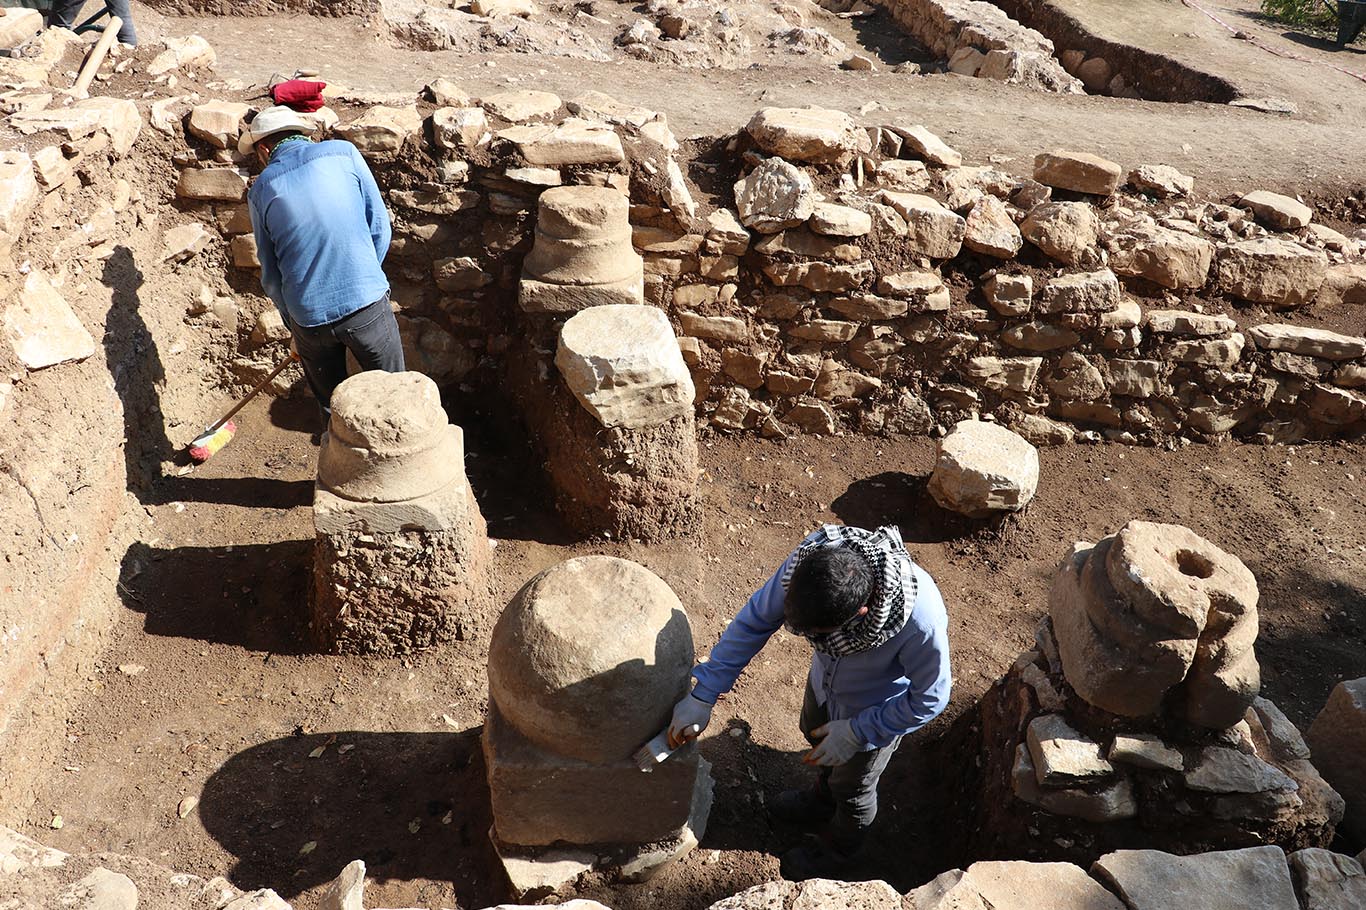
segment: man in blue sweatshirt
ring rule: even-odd
[[[705,730],[718,697],[731,690],[741,672],[781,626],[810,640],[814,650],[799,727],[813,747],[803,761],[820,769],[814,786],[786,791],[769,804],[771,813],[784,821],[828,824],[823,835],[783,855],[783,874],[789,878],[840,877],[862,845],[877,812],[877,783],[903,736],[915,732],[937,717],[948,704],[951,686],[946,609],[932,578],[911,560],[896,528],[863,529],[828,525],[809,535],[740,611],[706,659],[693,668],[694,688],[676,705],[669,730],[671,746],[687,741],[692,726]]]
[[[339,140],[314,143],[307,137],[313,127],[291,108],[280,106],[263,109],[245,130],[238,146],[243,154],[255,154],[263,168],[247,196],[260,265],[262,287],[275,304],[292,334],[294,347],[321,410],[324,430],[329,419],[331,394],[347,376],[346,351],[350,349],[363,370],[403,371],[405,367],[397,323],[389,304],[389,283],[381,266],[391,239],[390,219],[373,176],[353,144]]]

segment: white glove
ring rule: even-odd
[[[703,701],[690,694],[679,701],[675,706],[668,731],[668,747],[675,749],[698,736],[709,724],[714,706]],[[695,732],[687,729],[693,726],[698,727]]]
[[[851,720],[842,719],[830,722],[812,731],[813,738],[820,739],[818,743],[803,760],[805,763],[821,766],[837,766],[845,764],[859,752],[865,744],[860,739],[853,730]]]

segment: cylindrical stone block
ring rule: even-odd
[[[463,437],[459,427],[448,424],[435,383],[420,373],[364,372],[347,379],[334,392],[329,432],[324,436],[314,500],[315,544],[314,581],[311,597],[311,627],[316,643],[326,651],[394,655],[424,648],[445,640],[478,638],[489,626],[488,547],[486,527],[463,470]]]
[[[523,261],[523,279],[518,296],[523,311],[535,313],[572,312],[605,303],[643,303],[643,259],[633,248],[628,199],[615,189],[601,187],[569,186],[547,189],[538,199],[538,218],[533,247]]]
[[[687,616],[673,590],[653,573],[633,562],[604,555],[570,559],[536,576],[521,589],[503,613],[493,633],[488,664],[490,695],[508,722],[534,744],[551,753],[594,763],[622,761],[667,725],[675,702],[686,692],[694,645]]]

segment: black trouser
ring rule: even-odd
[[[305,327],[290,322],[296,348],[307,380],[318,402],[325,431],[330,417],[331,394],[347,376],[346,351],[351,350],[363,371],[380,370],[399,373],[406,369],[398,327],[386,293],[381,299],[337,321],[319,326]]]
[[[79,24],[77,20],[87,0],[57,0],[52,4],[49,22],[49,26],[73,29]],[[136,45],[138,40],[128,0],[105,0],[105,4],[113,15],[119,16],[123,23],[116,37],[123,44]]]
[[[851,854],[859,848],[878,811],[877,787],[880,778],[902,738],[897,736],[888,746],[860,752],[843,765],[819,768],[816,796],[835,805],[835,814],[829,830],[836,849]],[[800,731],[814,747],[816,741],[811,732],[829,721],[828,709],[818,703],[808,678],[799,724]]]

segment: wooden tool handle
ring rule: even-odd
[[[88,97],[88,89],[109,49],[117,38],[117,34],[123,23],[119,16],[111,16],[109,21],[82,68],[71,91],[73,96],[82,99]]]
[[[278,376],[289,364],[293,359],[292,353],[287,353],[278,365],[240,401],[217,421],[205,430],[205,436],[214,433],[236,414]]]

